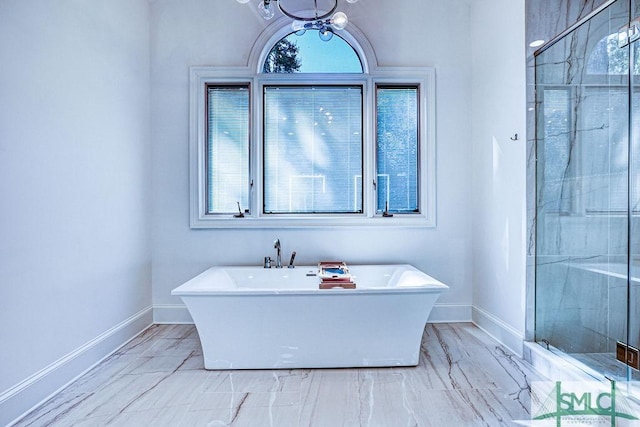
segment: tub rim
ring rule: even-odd
[[[225,270],[255,269],[259,271],[264,268],[253,265],[213,266],[175,288],[171,291],[171,295],[184,297],[197,296],[222,296],[233,297],[250,296],[299,295],[346,296],[351,295],[374,294],[395,294],[438,293],[448,290],[448,286],[410,264],[356,264],[348,266],[352,269],[362,267],[387,267],[404,268],[410,271],[416,271],[427,277],[426,284],[414,286],[397,286],[368,288],[364,287],[352,289],[336,288],[330,289],[308,288],[276,289],[239,288],[223,287],[207,289],[190,289],[199,280],[203,280],[214,272],[221,271],[229,277]],[[310,266],[302,265],[295,268],[302,270],[310,270],[317,269],[317,266]],[[282,268],[282,272],[287,271]]]

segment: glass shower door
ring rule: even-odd
[[[634,42],[630,51],[630,85],[632,98],[630,119],[631,125],[629,160],[629,241],[628,290],[629,299],[628,320],[629,327],[627,344],[640,350],[640,40]],[[635,18],[640,17],[640,0],[631,0],[631,16]],[[640,372],[636,369],[628,368],[629,378],[635,381],[640,381]]]
[[[637,297],[627,283],[630,247],[635,245],[634,252],[640,254],[638,239],[630,240],[629,203],[629,168],[630,126],[636,96],[635,84],[631,103],[629,79],[630,47],[619,47],[618,30],[630,21],[630,1],[618,0],[563,37],[536,56],[536,119],[537,163],[535,340],[552,350],[565,354],[610,378],[626,379],[629,374],[628,367],[616,360],[617,342],[628,343],[632,333],[638,340],[637,315],[633,329],[629,328],[630,297]]]

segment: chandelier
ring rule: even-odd
[[[283,5],[283,0],[260,0],[258,7],[259,14],[266,20],[272,19],[275,14],[275,9],[274,2],[282,14],[293,20],[291,27],[297,35],[302,35],[308,30],[318,30],[320,38],[324,41],[329,41],[333,36],[333,30],[341,30],[345,28],[348,22],[347,14],[340,12],[336,12],[338,5],[338,0],[332,0],[333,5],[327,12],[319,11],[318,6],[318,0],[313,0],[313,15],[305,16],[301,16],[286,9]],[[237,0],[241,4],[247,3],[251,0]],[[359,0],[345,0],[349,3],[355,3]]]

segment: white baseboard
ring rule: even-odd
[[[472,322],[520,357],[522,357],[523,351],[524,335],[517,330],[491,314],[478,307],[473,306],[472,311]]]
[[[0,393],[0,425],[12,425],[53,396],[108,357],[152,324],[152,307],[147,307],[118,324],[12,387]]]
[[[450,323],[471,322],[471,305],[447,304],[440,304],[436,303],[432,310],[428,319],[428,323]]]
[[[190,315],[186,306],[182,304],[157,304],[153,306],[153,318],[155,324],[192,324],[194,323]]]

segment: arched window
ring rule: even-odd
[[[294,32],[287,35],[276,42],[266,56],[262,69],[263,73],[363,73],[363,66],[359,56],[352,46],[339,35],[335,35],[328,41],[322,41],[318,35],[319,30],[308,30],[300,35]]]
[[[377,68],[372,50],[365,41],[365,47],[346,29],[323,38],[313,29],[295,33],[289,24],[261,34],[251,54],[248,70],[202,67],[191,69],[192,126],[191,225],[196,228],[223,227],[243,228],[250,227],[386,225],[435,226],[435,116],[434,71],[427,68]]]

